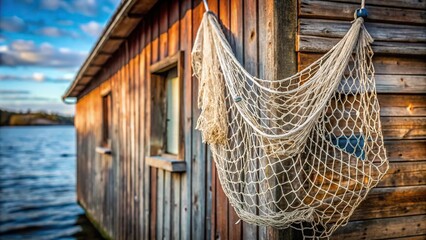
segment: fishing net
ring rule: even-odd
[[[203,140],[209,144],[214,157],[220,182],[226,195],[240,218],[249,223],[280,228],[292,227],[302,230],[305,238],[319,238],[328,237],[340,226],[346,224],[354,210],[384,175],[388,167],[381,129],[372,61],[371,37],[364,27],[362,18],[356,18],[350,29],[340,42],[321,58],[302,71],[288,78],[277,80],[260,79],[249,74],[236,59],[216,17],[212,12],[205,12],[192,52],[194,73],[200,81],[198,104],[202,111],[196,126],[202,133]]]

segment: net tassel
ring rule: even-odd
[[[221,73],[217,56],[214,49],[210,46],[214,46],[213,39],[206,17],[204,17],[202,24],[202,29],[197,35],[192,54],[193,59],[198,59],[198,61],[192,61],[197,64],[193,65],[194,73],[199,80],[198,106],[201,110],[201,112],[197,122],[196,129],[201,131],[203,142],[210,144],[224,144],[227,139],[227,110],[225,104],[225,87],[223,77]]]

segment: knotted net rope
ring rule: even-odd
[[[354,210],[383,176],[388,168],[379,115],[379,106],[376,94],[371,44],[373,40],[363,25],[363,18],[356,18],[347,34],[329,52],[302,71],[288,78],[277,80],[260,79],[249,74],[236,59],[215,15],[207,10],[204,16],[195,41],[192,56],[193,69],[200,82],[198,104],[202,111],[196,126],[202,133],[203,141],[208,143],[213,154],[222,188],[240,218],[249,223],[280,228],[291,227],[301,229],[305,238],[327,238],[340,226],[346,224]]]

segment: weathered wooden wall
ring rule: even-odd
[[[197,106],[198,81],[192,76],[190,53],[193,42],[204,12],[204,7],[201,1],[179,0],[174,1],[160,1],[149,13],[103,68],[83,93],[77,102],[76,125],[78,133],[78,200],[95,222],[110,236],[116,239],[258,239],[266,239],[279,231],[262,228],[243,223],[235,224],[239,219],[226,199],[216,175],[210,152],[202,142],[200,133],[193,128],[200,111]],[[186,173],[174,173],[147,166],[144,158],[147,151],[151,125],[150,120],[150,102],[151,96],[149,66],[177,52],[184,51],[184,107],[183,105],[185,158],[187,169]],[[227,34],[239,58],[251,73],[256,75],[274,77],[274,66],[270,64],[275,49],[271,47],[275,37],[270,30],[273,26],[266,16],[271,13],[274,0],[223,0],[219,1],[211,0],[209,4],[211,9],[218,14],[228,30]],[[111,88],[113,105],[112,156],[104,155],[95,152],[95,148],[101,144],[101,92]]]
[[[425,60],[426,50],[426,5],[425,1],[409,0],[388,1],[366,0],[369,15],[366,21],[366,26],[375,41],[373,47],[375,54],[374,61],[376,72],[377,91],[381,109],[381,118],[387,152],[390,163],[390,170],[378,186],[369,193],[367,198],[355,212],[347,226],[340,228],[334,235],[334,239],[383,239],[387,238],[410,239],[424,239],[426,232],[426,132],[426,64]],[[328,50],[343,36],[350,26],[354,10],[360,7],[360,0],[333,0],[329,1],[299,0],[298,23],[298,38],[297,45],[299,70],[310,64]]]
[[[237,224],[238,218],[226,199],[216,175],[216,171],[207,147],[202,143],[200,134],[194,127],[199,114],[197,104],[198,81],[191,75],[190,52],[204,9],[200,0],[169,0],[159,2],[124,42],[80,98],[77,104],[76,122],[78,146],[78,199],[91,217],[110,236],[116,239],[278,239],[291,236],[292,232],[278,231],[271,228],[258,227],[241,222]],[[426,232],[425,222],[426,196],[425,176],[426,150],[426,123],[425,119],[426,65],[424,60],[426,39],[425,28],[425,2],[415,0],[396,0],[388,1],[366,0],[371,14],[366,26],[377,41],[374,46],[376,52],[375,61],[377,85],[381,107],[382,121],[391,168],[388,174],[378,187],[371,191],[367,200],[354,215],[351,222],[336,233],[336,238],[361,238],[412,237],[416,239]],[[270,0],[209,0],[210,9],[219,15],[237,57],[250,73],[261,77],[276,78],[283,77],[307,66],[332,46],[348,29],[353,10],[359,6],[359,1],[352,0],[316,1],[310,0],[288,1]],[[151,98],[149,66],[177,52],[184,51],[184,83],[183,97],[185,160],[188,170],[184,173],[172,173],[147,166],[144,159],[149,145]],[[101,131],[102,109],[101,92],[111,88],[113,105],[112,156],[96,153],[95,148],[101,144]],[[290,26],[298,13],[298,41],[293,45],[296,30]],[[275,63],[288,66],[284,69],[275,67]],[[293,16],[288,8],[295,9]]]

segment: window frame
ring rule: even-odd
[[[150,123],[148,153],[146,158],[146,163],[151,166],[174,172],[184,172],[186,169],[184,158],[184,125],[183,100],[184,96],[183,91],[184,71],[183,64],[184,56],[183,51],[180,51],[175,54],[167,57],[151,65],[149,69],[150,75],[150,105],[149,103],[150,117],[149,119]],[[167,111],[166,100],[167,102],[166,79],[169,70],[177,67],[178,89],[179,98],[178,109],[179,116],[178,119],[178,153],[175,155],[166,152],[167,126],[166,128]]]
[[[101,100],[101,138],[100,145],[96,148],[96,152],[102,154],[111,155],[112,136],[113,120],[113,98],[112,93],[110,87],[107,88],[103,89],[102,89],[100,94]],[[109,98],[110,103],[109,105],[106,103],[107,99],[105,98]],[[106,135],[106,129],[108,132],[108,138]],[[109,111],[107,112],[107,114],[105,110]]]

